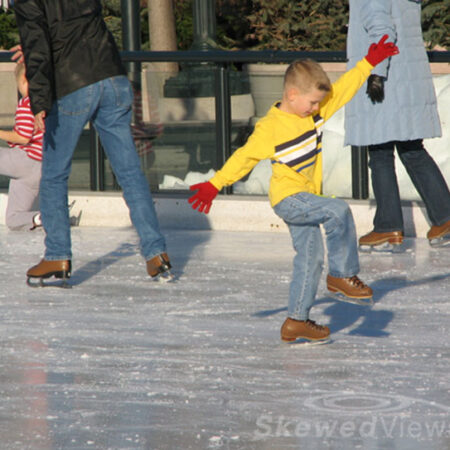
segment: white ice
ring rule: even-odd
[[[285,449],[354,449],[445,450],[450,448],[449,382],[450,248],[432,249],[425,239],[407,239],[404,253],[392,255],[361,254],[361,278],[373,287],[375,304],[372,309],[339,302],[328,296],[323,279],[310,318],[331,327],[333,343],[307,348],[281,343],[278,331],[285,318],[293,254],[288,233],[266,233],[164,230],[176,278],[175,283],[154,283],[148,278],[138,250],[136,233],[130,228],[73,228],[73,289],[31,288],[25,285],[25,271],[43,256],[43,232],[11,232],[0,226],[1,272],[0,310],[1,330],[0,357],[0,433],[2,450],[107,449],[197,450],[202,449],[280,450]]]

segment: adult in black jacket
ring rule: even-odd
[[[130,211],[131,218],[140,238],[141,252],[147,263],[147,271],[152,278],[171,269],[166,250],[165,238],[161,234],[148,183],[140,168],[140,163],[130,130],[132,95],[130,83],[126,77],[114,39],[107,29],[101,15],[100,0],[16,0],[13,6],[20,34],[21,44],[26,66],[32,110],[40,127],[45,123],[44,151],[40,192],[40,205],[43,225],[46,232],[44,259],[26,273],[29,278],[47,278],[53,275],[64,280],[70,276],[72,258],[68,206],[68,180],[70,172],[72,155],[84,126],[90,119],[96,128]]]

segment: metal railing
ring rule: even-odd
[[[321,51],[272,51],[268,50],[256,51],[231,51],[210,50],[206,51],[125,51],[121,53],[123,62],[129,67],[139,68],[142,62],[212,63],[216,66],[215,87],[216,137],[216,148],[220,150],[217,156],[218,166],[222,165],[231,154],[231,99],[228,73],[231,65],[238,63],[289,63],[297,59],[310,58],[318,62],[346,62],[346,54],[343,50],[339,52]],[[368,165],[367,147],[352,147],[352,197],[356,199],[367,199],[369,194]],[[91,139],[91,190],[101,190],[104,185],[104,171],[101,166],[103,159],[102,151],[97,139]],[[450,63],[450,51],[430,51],[428,55],[429,61],[435,63]],[[12,54],[8,52],[0,52],[0,62],[9,62]],[[131,78],[137,79],[132,72]]]

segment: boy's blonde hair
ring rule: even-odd
[[[17,63],[15,69],[15,74],[16,80],[18,80],[23,76],[25,76],[25,65],[22,61],[21,63]]]
[[[296,60],[289,65],[285,73],[284,80],[284,89],[294,87],[298,89],[303,93],[306,93],[315,88],[319,90],[327,92],[331,91],[331,83],[327,75],[321,66],[316,62],[310,59],[306,59],[304,60]]]

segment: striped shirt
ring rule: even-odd
[[[293,169],[297,172],[300,172],[315,163],[317,156],[322,150],[321,144],[322,140],[322,126],[325,120],[317,113],[313,118],[314,128],[302,134],[298,137],[287,142],[275,146],[275,154],[272,159],[272,163],[280,163],[285,164]]]
[[[35,119],[31,109],[29,96],[20,99],[16,109],[15,118],[15,125],[13,129],[17,134],[29,140],[28,144],[17,144],[8,142],[8,145],[12,148],[18,148],[27,152],[27,154],[30,158],[38,161],[42,161],[43,132],[41,131],[34,132]]]

